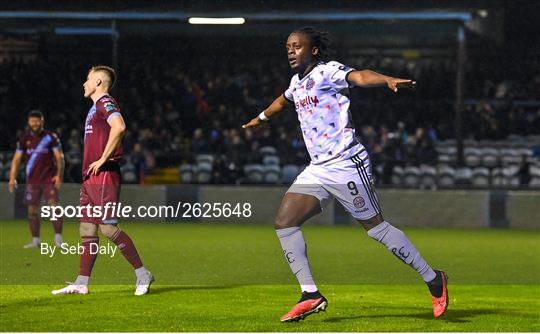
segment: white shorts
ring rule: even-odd
[[[355,219],[362,220],[369,219],[382,212],[381,211],[377,196],[373,187],[373,180],[371,170],[371,164],[367,152],[364,150],[352,158],[336,162],[320,165],[310,165],[303,171],[298,176],[287,192],[311,195],[319,199],[322,208],[330,201],[332,197],[336,198],[343,206]]]

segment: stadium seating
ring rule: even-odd
[[[424,189],[431,189],[436,187],[437,183],[437,174],[436,170],[433,166],[423,165],[420,167],[421,177],[420,187]]]
[[[202,161],[197,164],[196,175],[196,180],[197,182],[202,184],[209,183],[211,179],[212,175],[212,164],[206,161]]]
[[[263,166],[264,176],[264,183],[273,184],[275,184],[279,182],[281,178],[281,168],[277,165],[265,165]]]
[[[198,165],[202,163],[214,164],[213,163],[215,158],[214,155],[210,154],[200,154],[196,156],[196,161]]]
[[[476,187],[488,187],[490,184],[490,172],[488,168],[484,167],[478,167],[472,170],[472,185]]]
[[[288,164],[283,167],[282,172],[282,177],[281,182],[285,184],[292,184],[296,178],[300,171],[298,165],[290,164]]]
[[[409,166],[405,168],[404,173],[404,185],[405,185],[409,187],[418,187],[420,183],[420,178],[421,174],[419,168],[414,166]]]
[[[540,171],[540,167],[537,167],[539,170],[534,172],[531,172],[531,179],[529,183],[529,186],[532,188],[536,189],[540,189]]]
[[[254,183],[252,184],[262,183],[264,180],[264,168],[262,165],[256,164],[250,164],[244,166],[244,174],[246,175],[247,179],[247,183]]]
[[[498,165],[499,161],[499,157],[498,150],[492,147],[484,147],[480,149],[481,163],[481,165],[486,167],[488,168],[492,168]]]
[[[404,171],[402,167],[400,166],[394,166],[392,172],[391,181],[392,185],[397,186],[401,186],[403,183],[403,179]]]
[[[452,167],[446,166],[440,166],[438,169],[438,182],[439,186],[444,187],[450,187],[454,186],[455,182],[455,171]]]
[[[495,187],[503,187],[505,184],[505,180],[502,168],[496,167],[498,168],[494,168],[491,172],[491,185]]]
[[[268,165],[279,166],[280,164],[280,159],[278,156],[274,155],[267,155],[263,157],[263,163],[264,165]]]
[[[503,185],[507,187],[518,187],[519,185],[519,178],[517,175],[518,169],[519,171],[519,166],[515,165],[511,165],[503,168],[502,171],[504,178],[504,183]]]
[[[471,169],[467,167],[461,167],[463,168],[458,168],[455,172],[455,183],[458,185],[470,185],[472,184],[473,174]]]
[[[2,180],[7,181],[9,181],[9,175],[11,167],[11,161],[4,163],[2,171],[2,175],[1,176]]]
[[[136,170],[135,166],[131,163],[129,162],[121,166],[121,174],[122,182],[125,183],[137,183],[137,177]]]
[[[481,150],[475,147],[467,147],[464,151],[466,165],[470,167],[476,167],[480,165],[481,163]]]
[[[196,169],[193,165],[189,164],[185,164],[180,166],[179,170],[180,174],[180,179],[181,183],[187,183],[185,184],[194,183],[195,181],[195,175]]]
[[[264,146],[259,149],[259,153],[264,156],[267,155],[275,155],[277,154],[277,150],[272,146]]]

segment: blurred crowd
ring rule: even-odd
[[[258,130],[242,130],[241,125],[256,115],[287,88],[291,76],[284,57],[241,61],[197,58],[184,60],[127,58],[120,61],[117,86],[111,93],[119,103],[126,119],[127,131],[124,142],[127,159],[136,167],[139,177],[158,167],[170,167],[192,162],[198,154],[210,153],[217,156],[214,162],[214,182],[232,183],[242,172],[242,165],[261,162],[260,147],[274,146],[282,164],[306,165],[309,158],[292,108]],[[373,161],[390,171],[395,165],[435,164],[437,159],[434,143],[441,138],[453,138],[454,127],[455,62],[438,60],[408,61],[376,57],[368,59],[356,59],[348,64],[359,69],[368,68],[393,76],[416,79],[419,85],[416,93],[393,93],[385,88],[354,89],[352,113],[360,138],[371,154]],[[83,99],[82,87],[89,64],[83,63],[75,59],[39,59],[35,61],[5,61],[0,67],[0,131],[4,136],[0,151],[13,151],[16,139],[24,130],[27,112],[39,108],[45,115],[47,128],[58,133],[62,141],[67,163],[66,180],[79,180],[84,119],[92,103]],[[517,99],[540,100],[540,75],[537,67],[533,66],[519,81],[519,74],[507,78],[476,69],[467,71],[466,107],[464,111],[465,137],[477,139],[503,139],[510,134],[538,134],[540,130],[540,109],[537,105],[515,104]]]

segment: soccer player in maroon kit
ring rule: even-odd
[[[16,150],[12,162],[9,181],[9,192],[13,192],[17,185],[17,173],[22,159],[26,164],[26,185],[24,197],[24,201],[28,209],[28,218],[32,241],[23,248],[37,248],[40,244],[40,221],[38,213],[42,195],[46,200],[48,205],[53,206],[58,204],[58,193],[63,180],[64,164],[64,158],[60,141],[55,133],[44,130],[44,117],[40,111],[34,110],[28,114],[28,124],[29,130],[18,140]],[[62,228],[63,224],[62,217],[52,221],[55,234],[55,244],[60,247],[62,243]]]
[[[107,203],[115,204],[119,201],[120,179],[120,162],[123,152],[121,141],[125,131],[125,124],[117,103],[108,93],[109,89],[113,87],[116,76],[115,71],[107,66],[93,66],[88,73],[87,80],[83,85],[85,97],[91,99],[94,103],[86,117],[84,141],[83,171],[83,182],[80,195],[80,207],[101,207],[102,216],[98,217],[93,216],[94,211],[82,210],[83,217],[80,221],[80,235],[82,239],[83,251],[80,258],[80,270],[77,279],[66,287],[61,289],[52,291],[53,294],[87,294],[90,275],[97,256],[98,230],[116,244],[127,261],[133,266],[137,278],[135,295],[143,295],[147,293],[154,277],[143,265],[134,244],[129,236],[119,228],[117,217],[104,209]]]

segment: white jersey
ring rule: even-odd
[[[355,136],[355,132],[350,113],[349,84],[346,79],[348,73],[354,70],[334,61],[325,63],[320,61],[302,80],[297,73],[292,77],[289,88],[284,92],[284,97],[294,103],[307,149],[311,158],[311,163],[316,165],[331,162],[341,161],[352,157],[364,149]]]

